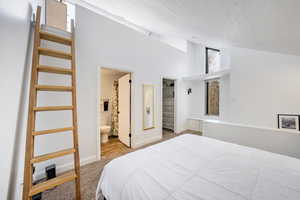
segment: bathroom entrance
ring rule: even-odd
[[[108,158],[114,156],[121,155],[129,151],[131,144],[131,73],[113,69],[107,68],[101,68],[101,84],[100,107],[100,130],[101,152],[101,158]]]

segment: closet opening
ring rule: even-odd
[[[163,78],[162,83],[162,114],[163,112],[162,119],[162,125],[163,131],[162,129],[163,135],[163,137],[167,137],[169,135],[173,135],[175,132],[175,95],[176,97],[175,91],[175,87],[176,81],[173,79],[171,79]]]

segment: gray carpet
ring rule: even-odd
[[[81,167],[81,194],[82,200],[94,200],[95,198],[95,193],[96,189],[102,170],[106,163],[107,163],[111,160],[101,160]],[[59,186],[51,190],[50,190],[43,192],[42,197],[43,200],[71,200],[75,199],[75,187],[74,180],[73,182],[69,182]]]

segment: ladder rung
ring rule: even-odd
[[[36,85],[35,88],[39,91],[72,91],[73,88],[68,86],[61,86],[45,85]]]
[[[39,65],[41,66],[38,66],[37,70],[40,72],[54,73],[59,74],[63,74],[72,75],[72,71],[71,69],[67,69],[58,67],[45,66]]]
[[[73,127],[65,127],[67,128],[62,128],[52,129],[41,131],[34,131],[33,134],[34,136],[41,135],[56,133],[61,132],[72,131],[73,129]]]
[[[52,111],[67,110],[72,110],[73,108],[73,106],[48,106],[46,107],[34,107],[33,110],[36,111]]]
[[[42,39],[54,42],[63,44],[67,45],[71,45],[72,44],[72,40],[69,38],[67,38],[56,35],[50,33],[44,32],[41,31],[40,34],[41,39]]]
[[[72,55],[69,53],[67,53],[60,51],[50,49],[39,47],[38,50],[39,50],[39,54],[47,56],[57,57],[58,58],[67,59],[71,60],[72,59]]]
[[[44,161],[58,157],[64,156],[70,154],[74,153],[75,151],[75,149],[73,148],[69,149],[67,149],[55,152],[54,153],[50,153],[43,155],[35,157],[32,160],[31,158],[31,162],[32,164]]]
[[[56,186],[60,185],[67,182],[72,181],[76,178],[77,178],[75,171],[70,171],[72,172],[68,172],[57,177],[44,182],[40,183],[36,185],[32,186],[31,190],[30,188],[29,196],[32,196],[39,193],[52,188]]]

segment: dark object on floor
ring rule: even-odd
[[[42,198],[42,193],[37,193],[39,194],[36,194],[32,196],[32,200],[41,200]],[[36,173],[35,172],[35,168],[36,169],[34,165],[32,169],[33,170],[32,174]],[[35,181],[33,184],[33,185],[38,184],[39,181]]]
[[[31,197],[32,199],[33,200],[41,200],[42,198],[42,193],[41,192],[37,194],[36,194]],[[38,180],[34,182],[33,185],[39,184],[38,183],[42,180]],[[34,170],[35,172],[35,167],[33,168]]]
[[[42,198],[42,193],[38,193],[38,194],[32,196],[32,200],[41,200]]]
[[[104,101],[104,105],[103,103],[104,107],[104,111],[108,111],[109,109],[109,101]]]
[[[54,164],[50,165],[45,168],[47,180],[51,179],[56,177],[56,166],[57,165]]]

